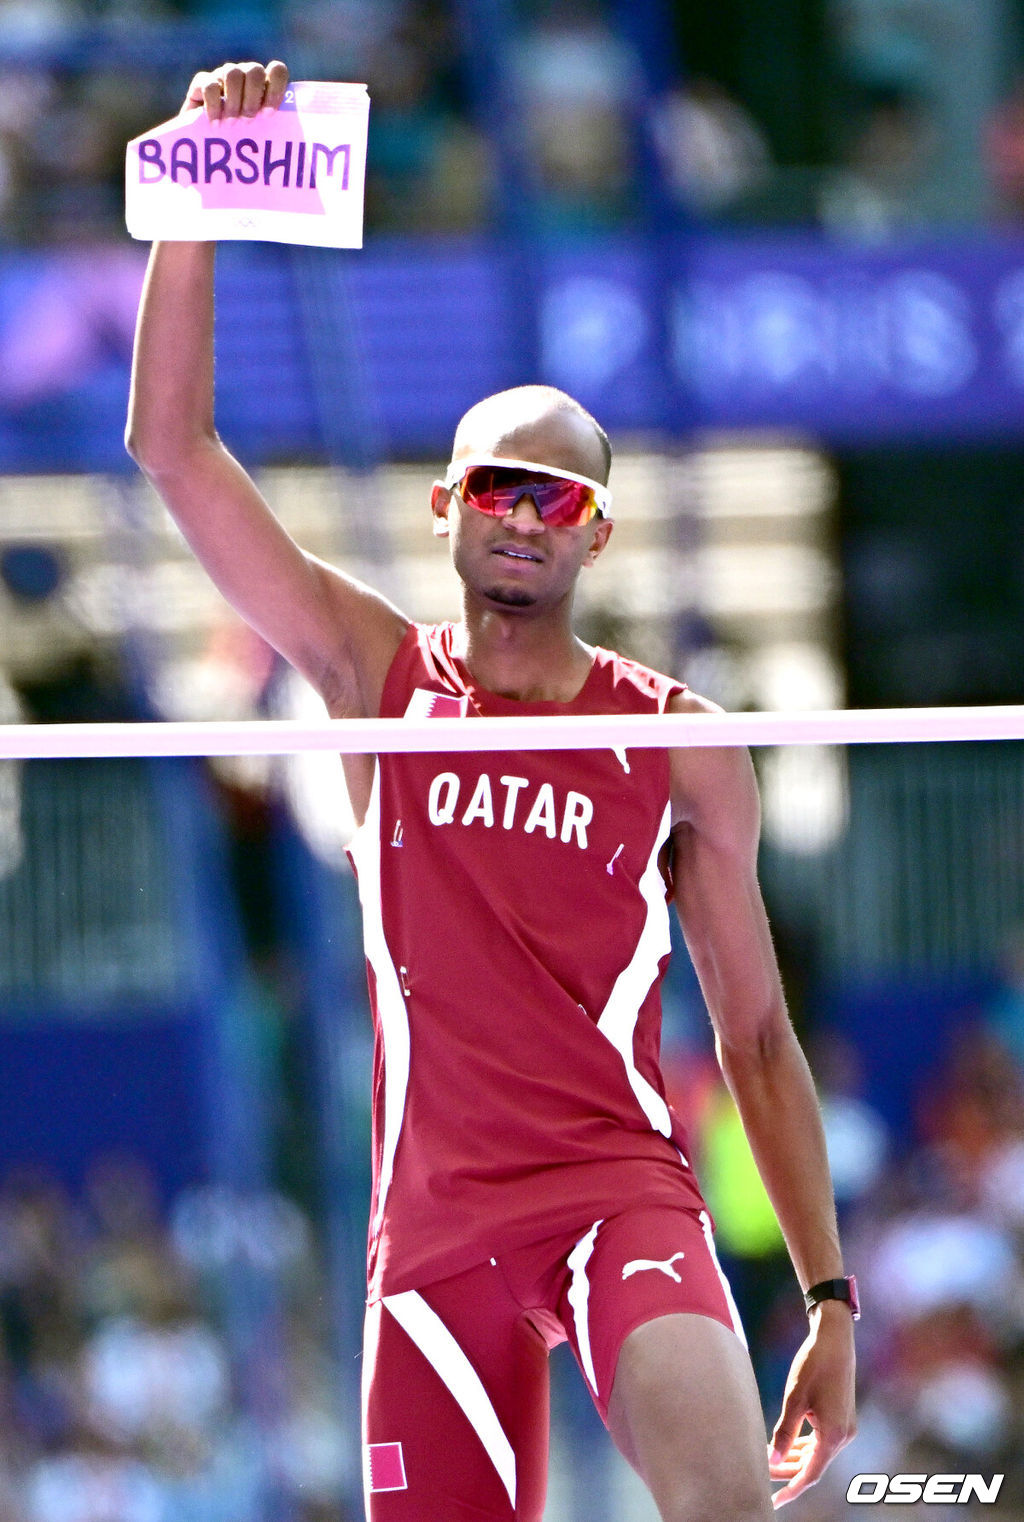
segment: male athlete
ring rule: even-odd
[[[853,1285],[843,1275],[829,1175],[812,1081],[787,1016],[756,876],[758,801],[749,757],[739,749],[624,750],[366,757],[345,759],[359,830],[354,840],[376,1033],[370,1282],[364,1358],[364,1466],[367,1512],[373,1522],[540,1521],[547,1454],[547,1349],[568,1338],[612,1439],[647,1484],[665,1522],[765,1522],[775,1505],[811,1486],[854,1430]],[[609,544],[608,439],[574,400],[547,387],[523,387],[480,402],[459,423],[450,467],[431,492],[434,532],[447,536],[464,591],[462,622],[435,628],[415,625],[374,591],[299,550],[213,428],[213,245],[174,243],[154,248],[140,311],[127,443],[223,594],[319,690],[332,717],[713,711],[678,683],[578,640],[570,624],[575,580]],[[795,1357],[769,1461],[752,1369],[690,1162],[686,1133],[666,1103],[658,1064],[659,986],[668,951],[666,891],[673,896],[716,1031],[718,1055],[810,1304],[808,1336]],[[230,65],[196,76],[185,99],[215,119],[251,115],[282,102],[286,68]]]

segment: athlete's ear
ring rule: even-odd
[[[434,481],[431,493],[431,509],[433,517],[433,534],[438,537],[447,537],[449,533],[448,511],[451,500],[451,491],[440,481]]]
[[[592,566],[604,549],[613,530],[613,520],[602,516],[594,520],[593,526],[593,537],[583,562],[583,566]]]

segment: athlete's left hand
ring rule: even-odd
[[[816,1483],[837,1453],[856,1433],[855,1400],[855,1356],[852,1317],[845,1303],[833,1301],[814,1307],[809,1334],[796,1354],[787,1380],[782,1409],[769,1449],[770,1479],[785,1482],[772,1498],[777,1509]],[[805,1422],[811,1431],[802,1432]]]

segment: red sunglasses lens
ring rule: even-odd
[[[590,521],[598,511],[592,490],[587,484],[556,477],[542,477],[525,471],[478,466],[468,470],[459,487],[460,494],[467,504],[489,515],[503,516],[512,511],[519,500],[527,495],[532,498],[543,521],[552,526],[581,526]]]

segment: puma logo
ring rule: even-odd
[[[684,1258],[686,1253],[679,1251],[667,1260],[660,1260],[639,1259],[631,1261],[624,1266],[622,1272],[622,1280],[624,1281],[634,1274],[642,1271],[655,1270],[661,1271],[677,1283],[682,1283],[682,1279],[673,1266],[675,1262]]]

